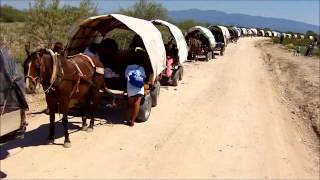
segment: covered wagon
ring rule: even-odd
[[[253,35],[253,36],[257,36],[258,34],[258,30],[255,28],[251,28],[250,30],[252,31]]]
[[[274,31],[272,31],[272,37],[278,37],[278,32]]]
[[[1,142],[3,139],[1,138],[9,137],[5,135],[14,135],[10,136],[10,140],[13,137],[23,137],[23,133],[25,132],[26,124],[26,116],[24,111],[28,109],[28,105],[25,98],[24,93],[24,80],[22,76],[20,76],[17,70],[16,62],[13,60],[8,51],[4,46],[0,46],[0,107],[0,132]]]
[[[268,37],[272,37],[272,32],[270,31],[266,31],[265,36]]]
[[[72,33],[70,40],[66,48],[66,54],[69,56],[84,52],[91,44],[98,44],[103,41],[108,40],[109,44],[105,43],[106,46],[113,47],[112,51],[115,55],[111,58],[102,61],[105,67],[105,81],[108,89],[107,94],[113,98],[114,102],[121,102],[126,99],[128,95],[126,90],[127,80],[125,76],[125,70],[128,65],[132,63],[136,53],[143,54],[137,58],[144,69],[146,77],[144,81],[144,90],[145,92],[141,102],[139,115],[137,119],[141,121],[146,121],[150,115],[152,106],[156,106],[158,101],[160,89],[160,85],[159,81],[166,66],[166,53],[161,34],[157,28],[149,21],[118,14],[111,14],[105,15],[91,17],[85,20],[76,27]],[[117,43],[119,47],[115,49]]]
[[[261,30],[258,31],[258,36],[260,36],[264,37],[265,35],[265,31],[261,29]]]
[[[214,36],[216,41],[216,51],[219,51],[221,56],[223,55],[226,47],[228,43],[228,41],[226,31],[223,27],[224,26],[212,25],[208,27],[208,28]],[[230,33],[229,36],[230,38]]]
[[[253,33],[251,29],[247,29],[247,35],[251,37],[253,36]]]
[[[214,58],[214,52],[216,48],[216,42],[215,38],[209,29],[206,28],[201,26],[194,26],[187,31],[185,38],[189,48],[188,57],[190,59],[204,59],[207,61],[213,58]]]
[[[237,42],[237,41],[241,35],[241,31],[238,30],[237,27],[230,27],[228,28],[230,35],[230,41],[233,42]]]
[[[241,28],[241,31],[243,36],[247,36],[248,34],[248,32],[246,28]]]
[[[182,80],[183,74],[183,63],[187,61],[188,53],[188,48],[183,34],[181,30],[176,26],[168,22],[161,20],[154,20],[150,22],[157,26],[155,27],[161,26],[165,27],[168,29],[169,33],[169,38],[165,40],[165,39],[164,35],[162,35],[164,42],[166,53],[166,69],[163,73],[162,80],[163,81],[177,87],[179,79],[180,80]]]
[[[226,46],[227,46],[229,42],[231,37],[229,31],[227,27],[223,26],[218,26],[221,28],[226,40]]]

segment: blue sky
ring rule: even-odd
[[[270,17],[275,17],[288,19],[300,21],[316,25],[320,25],[319,10],[320,0],[223,0],[209,0],[205,1],[189,0],[158,0],[158,2],[163,4],[168,10],[182,10],[194,8],[198,9],[207,10],[218,10],[223,11],[229,13],[239,13],[259,16]],[[136,2],[133,0],[94,0],[98,5],[99,13],[104,13],[113,12],[117,11],[120,7],[128,7],[132,6]],[[0,0],[2,5],[7,4],[15,7],[20,9],[27,8],[30,0]],[[61,0],[61,4],[77,5],[79,4],[79,0]]]

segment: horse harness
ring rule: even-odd
[[[71,75],[65,75],[63,71],[63,68],[61,63],[61,59],[57,58],[60,56],[59,55],[58,53],[54,53],[51,49],[46,49],[47,53],[48,51],[53,60],[53,68],[50,80],[50,85],[46,87],[45,86],[46,90],[43,92],[47,93],[51,90],[55,91],[55,87],[59,86],[63,80],[73,80],[75,79],[70,79],[66,77]],[[90,80],[86,78],[86,76],[81,70],[78,63],[71,58],[74,57],[78,55],[84,57],[85,60],[89,62],[89,63],[94,69],[95,73],[103,75],[104,73],[104,68],[100,67],[97,67],[93,61],[90,57],[84,54],[81,53],[76,55],[68,57],[67,61],[72,63],[74,66],[78,75],[76,79],[76,83],[73,87],[69,97],[71,97],[75,92],[79,93],[79,88],[80,80],[82,79],[84,80],[91,85],[95,84]],[[41,63],[40,67],[43,66]],[[44,68],[41,68],[39,69],[43,69],[44,72]]]
[[[95,86],[94,85],[94,83],[90,80],[86,78],[86,76],[81,70],[77,62],[73,60],[72,61],[72,57],[74,57],[78,55],[84,57],[94,69],[94,73],[101,74],[99,75],[104,75],[104,68],[100,67],[97,67],[93,61],[92,58],[87,55],[80,53],[79,54],[72,56],[68,56],[68,61],[72,63],[75,67],[77,71],[79,76],[77,78],[76,84],[73,88],[70,94],[70,98],[74,93],[75,92],[79,93],[79,88],[80,80],[82,79],[84,80],[91,85]]]

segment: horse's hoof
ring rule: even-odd
[[[52,140],[48,139],[46,142],[47,145],[52,144],[54,144],[54,140]]]
[[[88,127],[86,126],[84,126],[80,129],[83,131],[87,131],[88,129]]]
[[[93,128],[89,127],[89,129],[88,127],[86,131],[89,133],[93,132]]]
[[[71,142],[65,142],[63,146],[65,148],[70,148],[71,146]]]

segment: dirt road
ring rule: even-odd
[[[304,131],[295,124],[292,115],[281,101],[277,89],[270,79],[261,59],[260,52],[253,44],[258,39],[244,38],[237,45],[231,44],[227,47],[225,55],[209,62],[189,63],[185,65],[185,76],[183,82],[177,88],[171,87],[161,89],[160,100],[158,107],[152,109],[151,117],[148,122],[136,124],[133,128],[118,124],[107,124],[99,125],[99,120],[93,133],[78,131],[76,126],[80,125],[80,119],[70,119],[75,125],[71,127],[71,134],[72,148],[66,150],[60,145],[42,145],[47,135],[48,116],[42,114],[34,116],[30,121],[29,132],[24,141],[13,141],[3,146],[2,151],[8,150],[9,156],[1,161],[1,171],[7,174],[7,178],[149,178],[285,178],[311,178],[315,179],[319,177],[319,162],[317,149],[312,148],[301,142],[301,136],[307,137]],[[55,143],[64,143],[59,122],[59,137]]]

